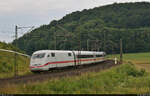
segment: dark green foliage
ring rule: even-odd
[[[139,3],[120,3],[122,4],[113,3],[115,4],[99,7],[92,9],[74,12],[70,14],[68,14],[61,19],[57,21],[58,20],[54,20],[48,25],[43,25],[40,27],[34,30],[30,33],[26,34],[22,37],[17,40],[16,39],[13,43],[14,45],[16,41],[17,42],[17,46],[21,49],[25,51],[29,54],[31,54],[35,51],[43,49],[55,49],[55,38],[56,34],[59,35],[65,35],[67,34],[72,36],[70,37],[57,37],[57,49],[74,50],[80,49],[79,48],[79,40],[81,40],[81,49],[86,50],[87,50],[87,40],[99,40],[101,41],[96,43],[92,41],[89,42],[89,49],[91,50],[95,50],[95,48],[106,51],[108,53],[119,52],[119,41],[121,37],[123,40],[123,52],[141,52],[150,51],[150,18],[150,3],[145,2],[141,2]],[[64,43],[64,40],[68,41]],[[59,27],[61,26],[62,28]]]

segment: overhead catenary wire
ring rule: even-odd
[[[18,55],[16,51],[17,51],[15,48],[14,61],[14,76],[16,77],[18,74],[18,70],[17,67],[18,69],[17,59],[17,55]],[[25,27],[20,27],[16,25],[15,28],[15,40],[19,39],[18,38],[18,29],[29,28],[33,28],[35,26]],[[17,42],[16,40],[15,45],[17,48]]]
[[[0,49],[0,51],[3,51],[12,53],[16,53],[16,54],[24,56],[30,58],[32,56],[18,52],[10,50],[2,49]]]

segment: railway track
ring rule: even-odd
[[[61,69],[63,68],[59,69],[54,69],[48,72],[44,72],[37,74],[33,74],[24,76],[20,76],[12,78],[0,79],[0,83],[1,87],[3,85],[5,86],[7,84],[11,84],[26,83],[30,82],[31,84],[31,82],[42,81],[50,79],[59,78],[63,77],[72,76],[81,75],[82,73],[89,72],[97,72],[102,70],[107,69],[111,67],[119,65],[120,64],[114,64],[114,61],[112,60],[106,60],[106,61],[99,63],[87,65],[82,65],[75,67],[68,67]]]

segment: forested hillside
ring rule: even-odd
[[[115,4],[99,7],[92,9],[74,12],[70,14],[68,14],[61,19],[59,20],[54,20],[47,25],[43,25],[40,27],[25,35],[17,40],[13,41],[13,45],[16,41],[19,48],[25,51],[29,54],[37,50],[46,49],[55,49],[76,50],[80,49],[85,50],[89,49],[90,50],[103,50],[109,53],[115,52],[119,52],[119,41],[122,37],[123,43],[123,51],[126,52],[141,52],[150,51],[150,3],[144,2],[140,2],[136,3],[120,3],[122,4],[113,3]],[[57,45],[55,46],[56,43]],[[57,39],[57,43],[56,42]]]

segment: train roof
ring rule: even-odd
[[[60,52],[58,53],[71,52],[75,52],[73,53],[78,54],[80,52],[82,53],[80,54],[94,54],[92,53],[99,54],[105,54],[105,52],[101,51],[99,52],[95,51],[79,51],[71,50],[73,51],[65,50],[38,50],[40,51],[36,51],[32,54],[42,53],[46,53],[51,52],[57,53]]]
[[[73,51],[61,50],[38,50],[40,51],[36,51],[32,54],[37,53],[41,53],[54,52],[71,52]]]

